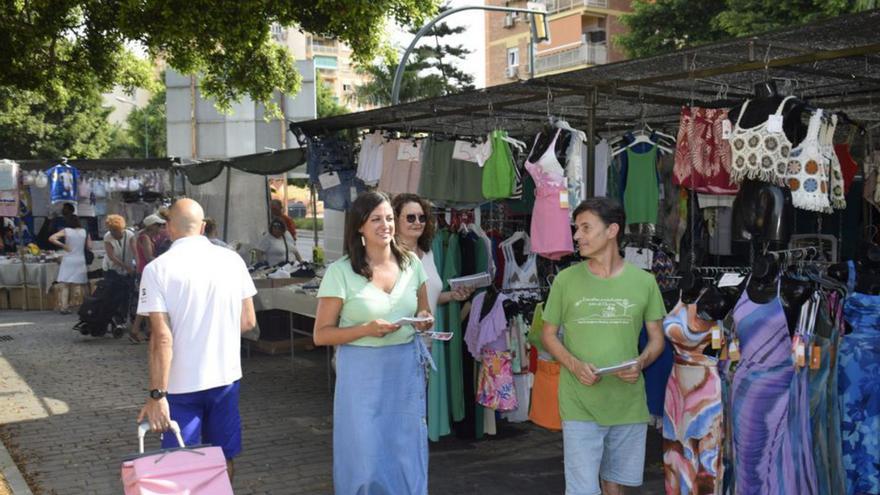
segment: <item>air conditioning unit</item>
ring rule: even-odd
[[[506,70],[506,74],[507,78],[517,78],[518,71],[518,67],[516,66],[508,66]]]
[[[507,13],[505,16],[504,21],[504,25],[503,23],[504,28],[512,28],[514,27],[516,22],[516,18],[515,14],[511,13]]]

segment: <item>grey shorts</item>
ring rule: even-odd
[[[642,423],[610,426],[601,426],[594,422],[584,421],[563,421],[564,456],[566,495],[601,495],[600,479],[626,486],[638,486],[642,485],[645,457],[647,424]]]

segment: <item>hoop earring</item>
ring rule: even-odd
[[[363,235],[361,235],[360,238],[361,243],[365,248],[365,239]]]

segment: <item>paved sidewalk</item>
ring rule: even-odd
[[[130,345],[127,340],[85,338],[71,330],[73,317],[48,313],[0,311],[0,336],[12,336],[12,341],[0,339],[0,436],[36,493],[65,495],[121,493],[119,470],[121,458],[137,449],[135,418],[145,398],[147,382],[147,346]],[[332,431],[323,350],[297,353],[294,373],[288,356],[266,356],[255,353],[243,362],[241,409],[244,425],[244,452],[236,461],[235,494],[332,494]],[[499,437],[480,442],[446,439],[431,446],[431,494],[557,494],[563,492],[562,436],[528,424],[504,425]],[[662,472],[659,465],[659,444],[652,434],[644,489],[628,493],[662,494]],[[158,446],[152,438],[147,448]]]

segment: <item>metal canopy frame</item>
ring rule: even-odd
[[[742,99],[749,96],[755,83],[774,78],[785,83],[781,89],[793,93],[814,106],[846,111],[851,119],[867,123],[880,121],[880,46],[876,29],[880,22],[879,9],[830,19],[798,27],[691,48],[651,57],[628,60],[451,95],[334,117],[291,123],[290,127],[307,135],[317,135],[348,129],[380,129],[409,132],[429,132],[465,136],[483,135],[500,126],[513,135],[524,137],[534,135],[546,124],[550,115],[564,117],[574,125],[581,125],[602,132],[644,121],[653,125],[678,123],[679,107],[688,104],[711,104],[717,95],[726,94],[727,98]]]

